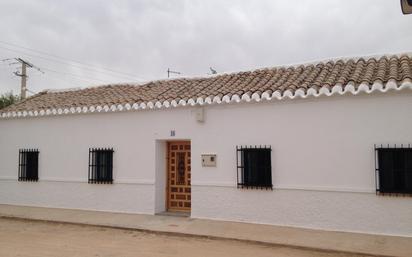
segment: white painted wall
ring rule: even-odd
[[[155,187],[154,191],[155,197],[155,208],[154,213],[161,213],[166,211],[166,198],[167,176],[167,140],[156,140],[155,145],[156,143],[155,158],[156,158],[155,165]]]
[[[157,213],[164,209],[165,164],[165,140],[190,139],[192,143],[192,217],[196,217],[337,230],[412,236],[412,197],[375,196],[374,157],[373,144],[378,143],[412,143],[412,92],[349,96],[339,96],[249,104],[226,104],[205,107],[205,123],[195,122],[194,107],[104,114],[92,114],[22,119],[0,120],[0,203],[141,213]],[[236,189],[236,145],[271,145],[274,191]],[[114,185],[87,185],[88,147],[114,147]],[[18,148],[40,148],[40,183],[17,182]],[[200,158],[201,153],[217,153],[217,167],[201,167]],[[170,130],[176,130],[176,137],[170,137]]]

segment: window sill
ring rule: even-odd
[[[89,180],[88,183],[91,184],[113,184],[113,181],[93,181]]]
[[[255,185],[247,185],[239,184],[238,183],[237,188],[244,189],[252,189],[269,190],[273,190],[273,185],[261,185],[263,186]]]
[[[387,192],[381,192],[377,191],[376,194],[376,195],[381,196],[398,197],[412,197],[412,193],[403,193]]]
[[[38,182],[38,179],[33,179],[23,178],[19,178],[18,181],[23,182]]]

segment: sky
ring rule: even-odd
[[[339,57],[361,56],[412,52],[412,15],[402,15],[399,0],[234,0],[125,0],[109,1],[87,0],[0,0],[0,94],[11,91],[17,94],[20,90],[20,77],[13,74],[21,71],[14,58],[21,58],[36,67],[28,69],[28,82],[29,95],[47,89],[59,89],[85,87],[114,83],[136,83],[167,78],[167,69],[181,72],[170,77],[208,76],[210,66],[219,73],[241,71],[282,65],[303,63]]]

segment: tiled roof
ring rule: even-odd
[[[252,71],[223,74],[200,78],[183,78],[154,81],[139,85],[126,84],[110,85],[74,90],[60,91],[45,91],[35,95],[21,102],[0,110],[0,118],[90,112],[120,111],[136,109],[172,107],[182,105],[209,104],[225,102],[232,102],[289,98],[351,93],[355,94],[364,91],[369,93],[376,90],[384,92],[390,89],[412,88],[412,56],[408,54],[363,58],[341,59],[320,63],[261,69]]]

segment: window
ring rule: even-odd
[[[238,187],[244,188],[259,188],[272,189],[271,162],[271,147],[241,147],[237,147],[237,169]]]
[[[377,157],[376,178],[376,188],[377,192],[382,193],[391,193],[408,194],[412,194],[412,148],[396,148],[396,146],[392,148],[384,148],[383,147],[377,148],[375,147]]]
[[[20,149],[19,152],[19,159],[18,180],[21,181],[38,181],[38,161],[39,151],[36,149]]]
[[[100,183],[107,184],[113,182],[113,173],[112,175],[113,169],[113,149],[105,148],[106,149],[100,148],[89,148],[89,174],[88,183]]]

